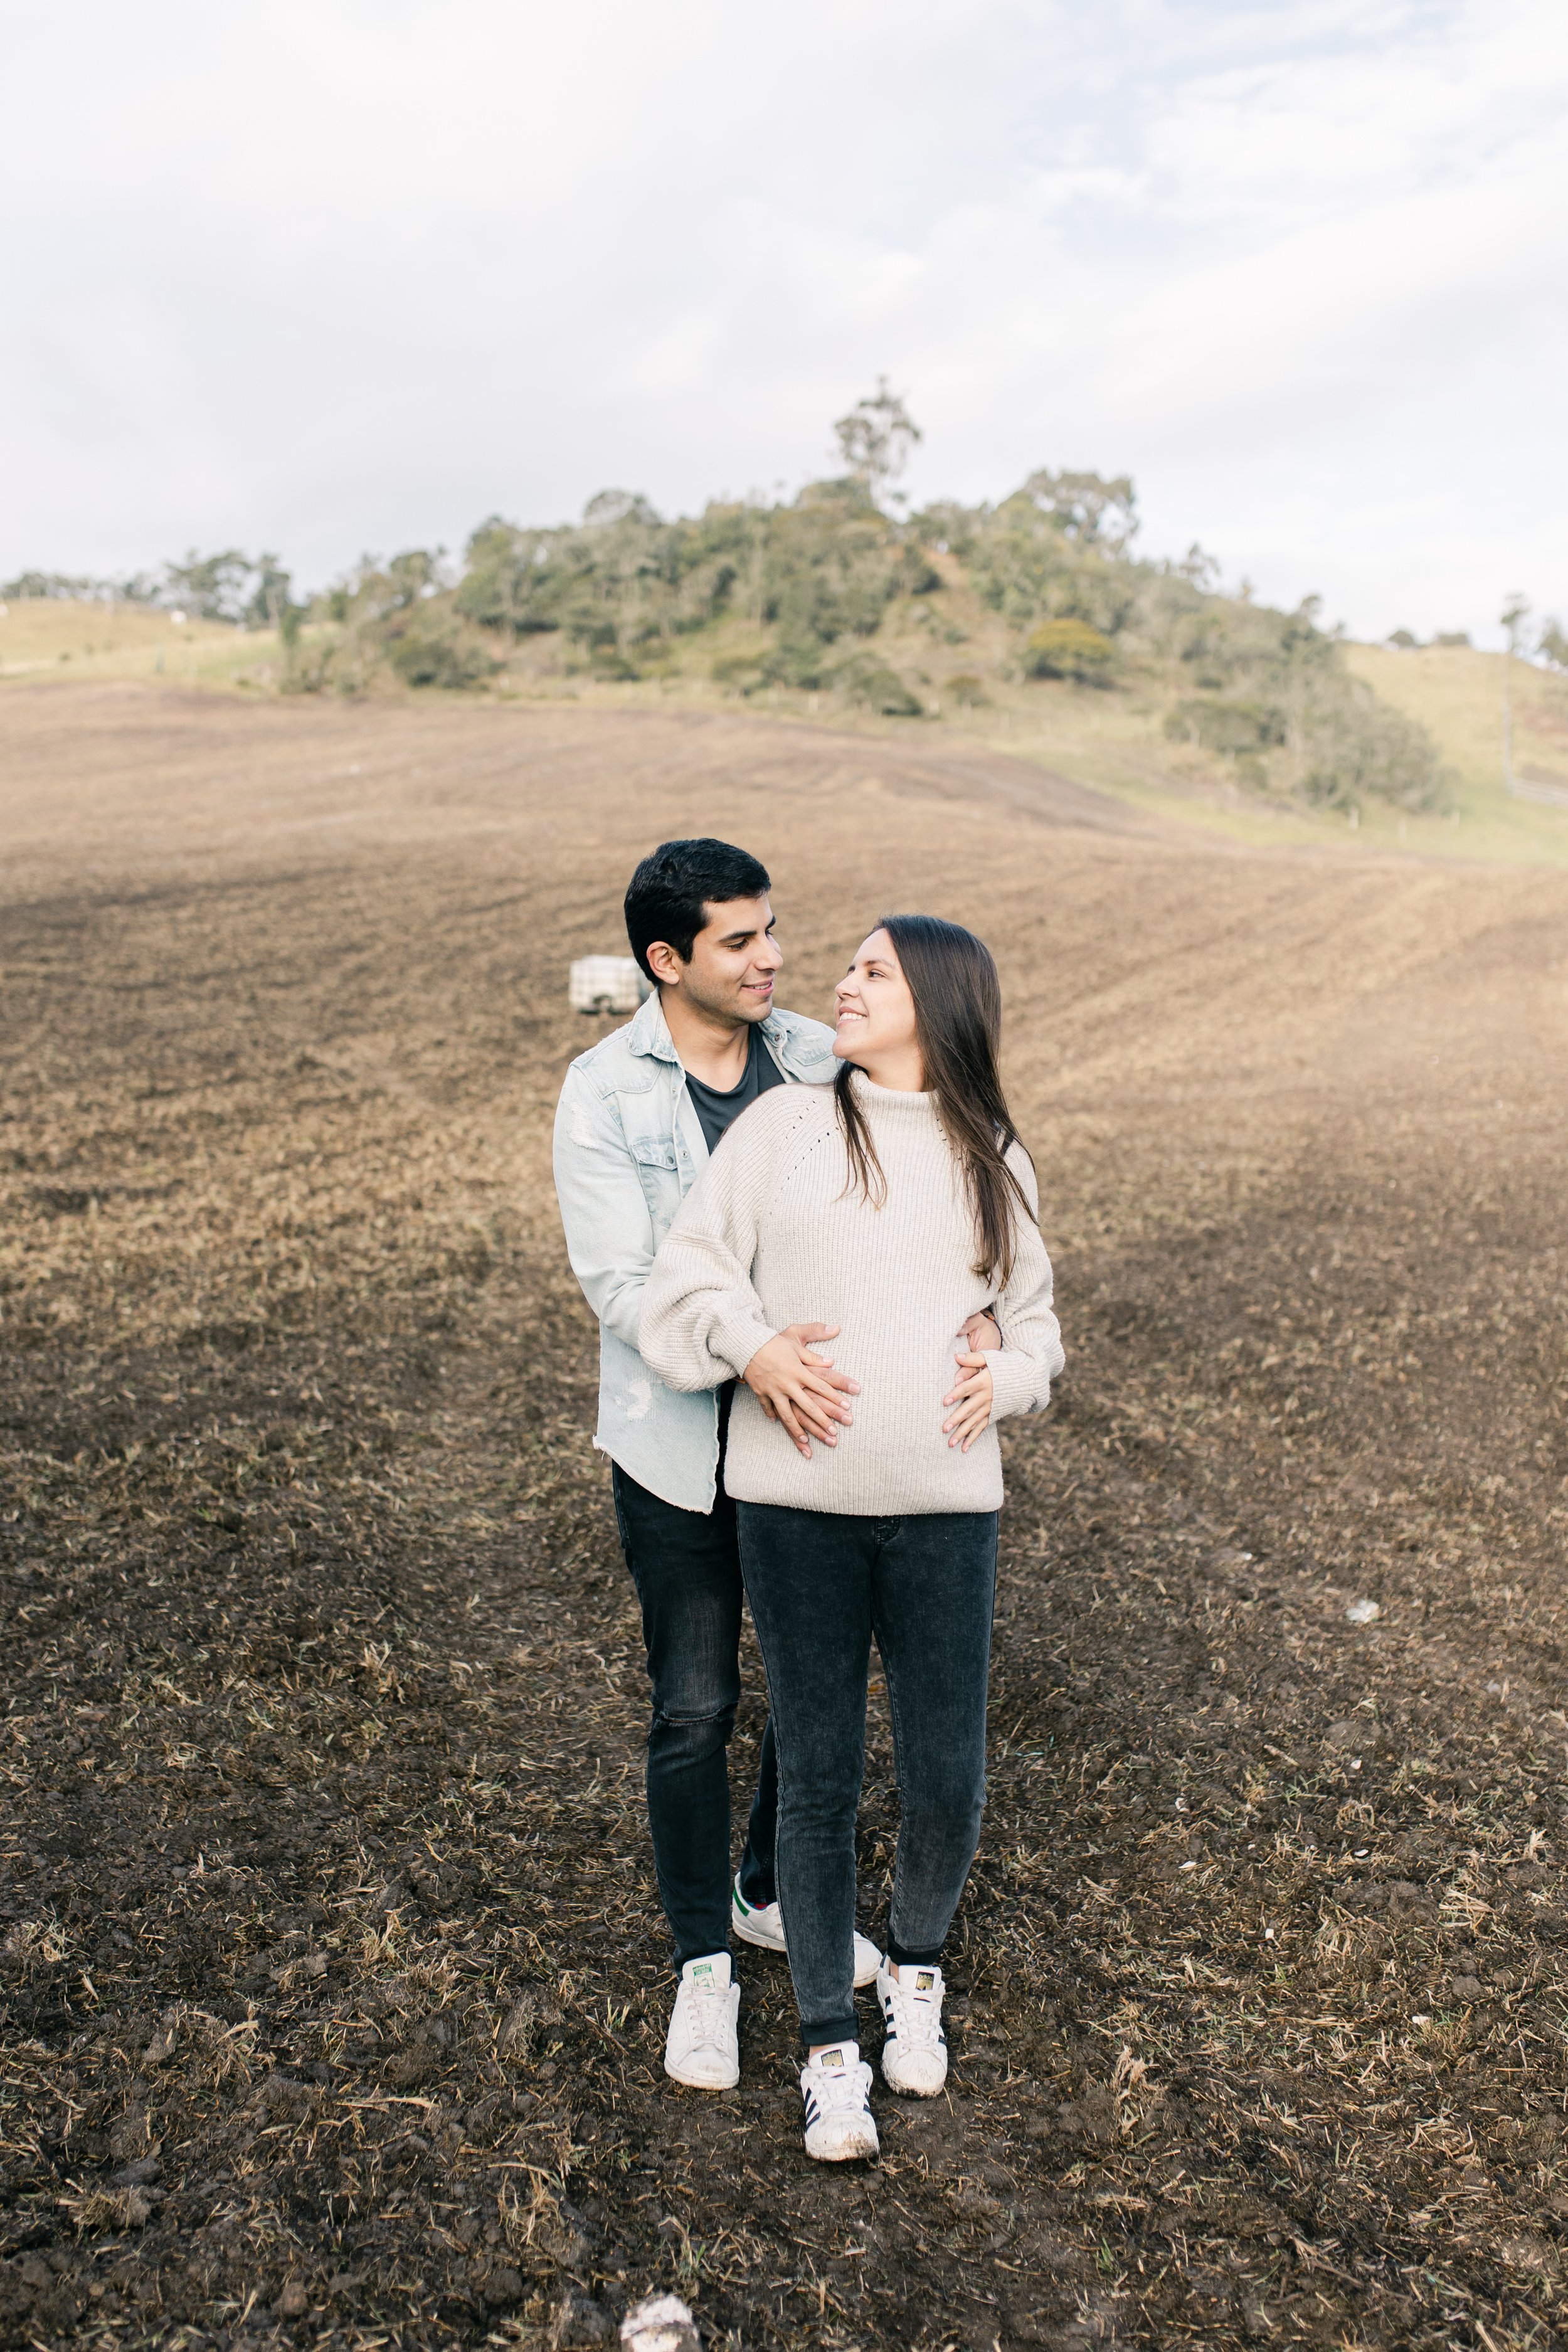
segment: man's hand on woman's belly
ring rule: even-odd
[[[786,1327],[752,1357],[742,1376],[770,1418],[780,1422],[803,1456],[810,1459],[812,1435],[829,1447],[837,1444],[837,1424],[849,1424],[854,1418],[846,1399],[859,1392],[859,1382],[833,1370],[833,1360],[816,1354],[816,1347],[837,1336],[841,1327],[805,1322]]]

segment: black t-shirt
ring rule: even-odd
[[[784,1076],[762,1040],[757,1024],[750,1032],[746,1066],[738,1086],[727,1092],[713,1088],[687,1072],[687,1084],[710,1153],[714,1150],[733,1120],[763,1093],[784,1082]]]

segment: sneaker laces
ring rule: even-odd
[[[699,2046],[711,2045],[720,2039],[727,2023],[730,1986],[712,1979],[703,1984],[691,1976],[682,1979],[681,1996],[690,2019],[694,2034]]]
[[[700,1990],[689,1987],[685,1997],[696,2043],[705,2046],[714,2043],[720,2039],[727,2020],[727,1992],[717,1990]]]
[[[888,1978],[887,1982],[895,2004],[898,2037],[909,2046],[935,2049],[942,2042],[940,1977],[935,1970],[918,1970],[915,1983],[922,1974],[932,1979],[930,1991],[920,1993],[902,1979]]]
[[[870,2080],[870,2069],[862,2059],[841,2069],[826,2070],[814,2061],[808,2068],[809,2084],[820,2112],[861,2112],[866,2103],[866,2095]]]

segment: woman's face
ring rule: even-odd
[[[888,1072],[919,1054],[913,999],[888,931],[879,929],[867,937],[836,989],[837,1015],[835,1050],[837,1057],[855,1063],[875,1079],[879,1066]]]

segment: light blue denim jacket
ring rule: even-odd
[[[657,1248],[710,1156],[657,993],[625,1025],[573,1061],[563,1081],[554,1129],[554,1177],[570,1262],[600,1325],[600,1386],[595,1444],[643,1486],[676,1507],[708,1513],[715,1502],[719,1448],[716,1392],[682,1393],[666,1387],[643,1361],[637,1345],[642,1297]],[[827,1084],[837,1073],[830,1029],[805,1016],[775,1009],[761,1024],[762,1038],[786,1080]]]

